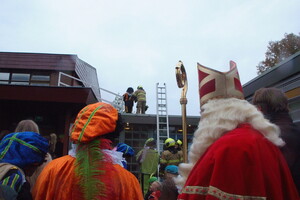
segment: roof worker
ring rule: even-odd
[[[139,200],[143,199],[142,193],[137,178],[131,173],[122,167],[122,153],[117,151],[113,151],[111,146],[112,140],[119,137],[119,134],[123,129],[121,116],[115,108],[109,104],[101,102],[97,103],[88,105],[81,110],[78,114],[71,131],[71,139],[76,145],[75,157],[68,155],[55,159],[46,166],[39,177],[33,190],[33,195],[35,200],[80,200],[103,199],[111,200],[120,199],[128,199]]]
[[[179,164],[183,162],[183,156],[182,151],[178,151],[175,147],[176,142],[175,141],[175,140],[171,138],[169,138],[164,141],[165,148],[166,149],[162,152],[160,160],[160,177],[163,177],[165,169],[166,166],[170,165],[174,165],[178,166]]]
[[[125,112],[128,113],[132,113],[132,109],[134,104],[134,98],[133,94],[134,90],[132,87],[127,87],[129,88],[125,91],[127,92],[123,94],[123,100],[125,104]]]
[[[133,95],[137,102],[137,109],[136,114],[145,114],[146,106],[146,93],[142,86],[138,86],[136,91],[135,91]]]

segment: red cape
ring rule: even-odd
[[[261,200],[265,199],[276,200],[292,200],[299,199],[296,188],[294,184],[289,170],[285,160],[278,148],[257,131],[247,124],[243,124],[237,128],[227,133],[212,144],[194,166],[178,199],[182,200],[221,199],[236,200],[241,199]]]

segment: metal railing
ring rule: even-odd
[[[71,79],[81,82],[85,87],[89,87],[100,93],[95,93],[95,95],[98,101],[102,102],[102,101],[110,104],[115,107],[118,111],[123,113],[125,110],[125,105],[123,100],[123,96],[105,89],[91,84],[78,78],[72,76],[68,74],[61,72],[59,72],[58,81],[58,86],[74,87],[74,86],[66,84],[67,83],[62,82],[62,77],[65,76]],[[101,90],[110,94],[114,96],[114,100],[112,101],[110,101],[101,97]]]

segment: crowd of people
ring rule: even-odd
[[[55,135],[46,138],[41,135],[38,125],[33,120],[21,120],[14,132],[6,134],[0,141],[0,199],[9,200],[19,199],[52,200],[81,200],[104,199],[123,200],[127,199],[136,200],[160,200],[243,199],[299,200],[300,182],[300,128],[293,122],[289,113],[287,96],[278,88],[262,88],[256,91],[253,97],[252,103],[245,101],[235,62],[230,62],[230,71],[223,73],[198,64],[201,117],[198,128],[195,132],[191,146],[188,153],[188,163],[183,163],[182,141],[169,138],[164,141],[164,149],[161,153],[156,150],[156,142],[154,138],[148,138],[145,142],[144,147],[136,154],[132,147],[124,143],[114,144],[123,128],[122,116],[114,107],[107,103],[99,102],[85,106],[78,114],[70,132],[70,139],[73,144],[69,154],[57,158],[52,154],[55,150]],[[137,97],[137,111],[141,114],[145,114],[146,98],[144,89],[140,85],[135,92],[130,87],[124,95],[124,102]],[[138,179],[128,169],[128,158],[135,158],[139,164],[140,172]],[[133,102],[126,104],[126,112],[132,113]]]

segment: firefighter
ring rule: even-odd
[[[165,148],[166,149],[162,152],[160,160],[160,176],[163,177],[165,169],[165,167],[169,165],[173,165],[177,166],[181,163],[183,162],[183,156],[182,151],[178,151],[175,147],[176,142],[175,141],[175,140],[171,138],[169,138],[164,141]]]
[[[136,91],[135,91],[133,95],[134,95],[135,98],[136,96],[137,105],[137,109],[136,114],[145,114],[146,106],[146,93],[142,86],[138,86]]]

